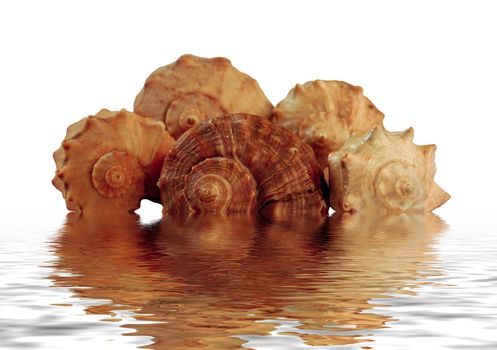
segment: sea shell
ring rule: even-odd
[[[330,153],[340,148],[350,136],[353,131],[369,131],[374,126],[382,127],[382,123],[384,116],[363,94],[363,89],[358,86],[354,86],[342,81],[334,81],[314,80],[302,85],[298,84],[289,92],[286,98],[279,103],[273,110],[272,121],[289,129],[304,139],[312,148],[323,170],[327,167],[327,158]]]
[[[138,208],[142,197],[161,202],[156,184],[164,158],[174,141],[164,128],[163,124],[124,110],[113,112],[103,109],[94,116],[89,116],[68,127],[66,136],[59,149],[54,152],[54,159],[56,163],[56,174],[52,182],[63,194],[68,211],[99,211],[105,209],[120,211],[132,211]]]
[[[215,58],[203,58],[191,55],[183,55],[175,62],[160,68],[153,72],[147,79],[144,87],[135,99],[134,110],[138,114],[164,122],[168,131],[176,139],[184,132],[202,121],[212,117],[228,113],[247,113],[270,118],[273,106],[263,93],[256,80],[234,68],[228,59],[219,57]]]
[[[188,213],[193,212],[247,212],[284,202],[277,210],[287,207],[292,211],[305,210],[309,203],[312,209],[323,213],[326,207],[321,190],[322,173],[310,147],[289,131],[271,123],[265,118],[244,114],[233,114],[204,121],[184,134],[177,141],[165,160],[158,185],[161,191],[161,196],[166,212]]]
[[[375,127],[372,131],[353,135],[340,149],[329,156],[330,197],[331,206],[337,211],[351,211],[374,210],[385,213],[410,211],[417,212],[431,211],[446,202],[451,197],[434,182],[434,177],[436,170],[434,159],[436,146],[432,145],[417,146],[413,142],[414,132],[412,128],[402,132],[390,132]]]

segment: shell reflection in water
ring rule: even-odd
[[[115,217],[102,223],[81,218],[69,217],[54,246],[58,259],[56,271],[73,273],[52,276],[55,285],[71,287],[78,298],[111,299],[111,303],[86,308],[88,313],[110,315],[119,308],[137,310],[137,318],[161,323],[127,325],[138,331],[132,334],[153,336],[155,349],[182,349],[187,348],[234,349],[243,345],[250,348],[257,339],[266,339],[275,328],[272,320],[283,318],[298,321],[301,325],[291,334],[296,341],[310,345],[330,345],[366,342],[371,330],[385,327],[391,316],[375,313],[373,299],[391,296],[396,293],[415,293],[417,282],[441,272],[428,266],[437,258],[430,253],[435,235],[444,229],[444,222],[431,214],[377,218],[348,213],[319,220],[272,220],[251,216],[210,217],[206,216],[190,217],[188,222],[169,217],[149,226],[141,226],[135,217]],[[76,286],[91,287],[82,289]]]

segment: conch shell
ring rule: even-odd
[[[273,110],[272,121],[289,129],[304,139],[312,148],[323,171],[327,166],[327,158],[330,153],[339,149],[347,140],[353,131],[369,131],[375,126],[382,128],[382,123],[384,116],[363,94],[363,88],[340,81],[334,81],[314,80],[302,85],[298,84],[290,91],[285,99],[280,102]]]
[[[440,206],[451,197],[433,181],[436,169],[434,160],[436,145],[431,145],[418,146],[413,143],[414,132],[412,128],[402,132],[391,132],[375,127],[372,131],[353,135],[339,150],[329,155],[330,200],[332,208],[338,211],[352,211],[375,210],[382,213],[401,212],[428,212]]]
[[[183,55],[175,62],[160,68],[153,72],[147,79],[144,87],[137,96],[134,103],[134,110],[138,114],[164,122],[168,131],[176,140],[184,132],[200,122],[209,118],[228,113],[247,113],[270,118],[273,106],[263,93],[256,80],[234,68],[228,59],[219,57],[215,58],[203,58],[191,55]]]
[[[310,203],[312,209],[323,213],[326,207],[321,190],[322,173],[310,147],[289,131],[271,123],[265,118],[244,114],[233,114],[204,121],[188,131],[179,138],[166,159],[158,182],[165,211],[183,213],[202,212],[248,212],[276,205],[278,211],[287,209],[293,212],[305,210]]]
[[[54,152],[54,159],[56,163],[56,174],[52,182],[62,193],[68,210],[81,212],[108,209],[120,212],[138,209],[141,198],[147,198],[160,203],[160,197],[156,184],[164,158],[174,141],[164,128],[163,124],[124,110],[114,112],[104,109],[94,116],[89,116],[68,127],[66,136],[59,149]]]

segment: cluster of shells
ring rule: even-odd
[[[318,80],[296,85],[274,108],[254,79],[233,67],[227,58],[203,58],[184,54],[176,62],[157,69],[146,80],[134,103],[134,112],[102,110],[71,125],[59,149],[55,151],[56,173],[52,184],[63,193],[68,210],[84,213],[98,213],[109,209],[113,211],[135,211],[143,198],[163,204],[165,213],[180,214],[212,212],[225,213],[263,211],[279,215],[313,213],[325,214],[329,206],[338,212],[373,211],[381,212],[432,211],[450,198],[434,181],[435,169],[435,145],[418,146],[413,143],[413,128],[400,132],[388,132],[383,126],[384,116],[363,93],[362,88],[340,81]]]

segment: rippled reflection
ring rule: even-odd
[[[130,325],[138,332],[132,334],[153,336],[155,343],[151,348],[176,349],[201,347],[216,349],[255,347],[261,342],[287,344],[327,345],[350,344],[368,341],[369,330],[388,326],[389,316],[375,313],[374,307],[381,303],[381,298],[414,293],[418,284],[426,283],[426,277],[441,273],[432,264],[437,260],[431,249],[435,236],[446,228],[442,220],[433,215],[383,217],[336,214],[327,219],[310,218],[273,222],[264,218],[247,216],[227,217],[204,216],[182,220],[167,217],[153,225],[141,226],[138,218],[133,216],[106,218],[100,222],[69,216],[55,244],[57,274],[52,275],[55,285],[71,287],[79,298],[110,299],[111,303],[87,307],[87,313],[108,314],[111,320],[119,309],[134,309],[138,319],[158,322]]]

